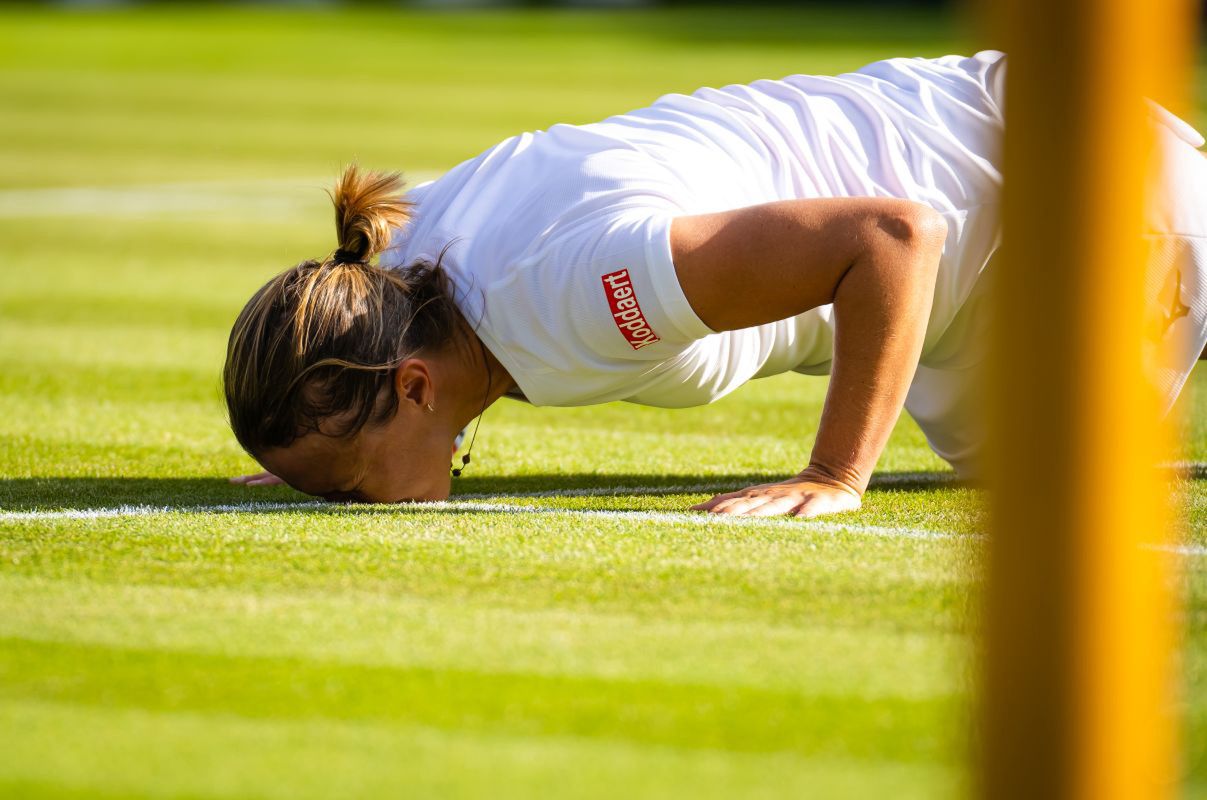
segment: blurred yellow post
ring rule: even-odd
[[[1164,449],[1154,396],[1141,372],[1143,274],[1146,255],[1141,238],[1149,133],[1143,96],[1164,96],[1182,80],[1193,16],[1187,0],[1000,0],[996,13],[1010,59],[1007,74],[1003,264],[996,265],[998,337],[993,374],[991,531],[984,692],[980,732],[984,749],[979,782],[981,796],[1006,800],[1061,798],[1152,800],[1177,794],[1171,615],[1162,554],[1141,545],[1166,538],[1168,490],[1154,468]]]

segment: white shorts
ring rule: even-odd
[[[1199,149],[1205,140],[1185,123],[1156,106],[1153,111],[1158,123],[1158,159],[1151,188],[1146,237],[1150,250],[1145,286],[1146,316],[1145,366],[1160,395],[1164,413],[1169,412],[1207,344],[1207,158]],[[935,453],[949,462],[961,477],[975,479],[981,475],[979,462],[983,448],[983,374],[980,359],[959,357],[958,349],[971,353],[982,348],[987,333],[984,313],[967,315],[981,322],[963,333],[965,348],[957,347],[952,369],[919,366],[904,406],[919,425]]]

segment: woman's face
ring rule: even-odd
[[[454,437],[429,417],[409,412],[405,405],[392,418],[378,425],[368,425],[350,440],[313,432],[301,437],[285,448],[276,448],[263,453],[260,460],[264,467],[300,491],[332,501],[386,503],[419,500],[443,500],[449,496],[451,485],[449,466]]]

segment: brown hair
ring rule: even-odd
[[[338,249],[325,260],[306,260],[270,279],[246,304],[231,330],[224,370],[224,388],[231,427],[241,445],[253,455],[269,448],[286,446],[333,417],[342,417],[336,426],[323,425],[323,434],[350,438],[368,424],[383,421],[395,412],[399,403],[392,379],[397,364],[421,351],[439,349],[454,342],[469,328],[454,302],[452,283],[439,263],[418,262],[399,270],[385,269],[369,262],[389,246],[393,230],[409,221],[412,206],[402,195],[404,183],[399,173],[364,172],[354,165],[346,167],[331,196],[335,209]]]

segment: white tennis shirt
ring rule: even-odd
[[[389,268],[440,258],[458,287],[458,305],[531,403],[568,407],[619,400],[680,408],[712,402],[752,379],[784,372],[828,373],[833,353],[833,314],[828,305],[791,318],[743,330],[714,332],[696,316],[680,288],[671,256],[668,233],[673,217],[732,209],[781,199],[885,195],[923,203],[944,215],[949,229],[919,371],[959,375],[981,358],[983,273],[999,244],[998,212],[1005,58],[991,50],[970,57],[886,60],[838,77],[800,75],[665,96],[645,108],[582,126],[564,125],[514,136],[407,194],[415,205],[413,221],[397,234],[381,263]],[[917,380],[907,405],[941,455],[958,465],[962,439],[942,445],[943,426],[955,416],[943,405],[952,392],[944,382]]]

